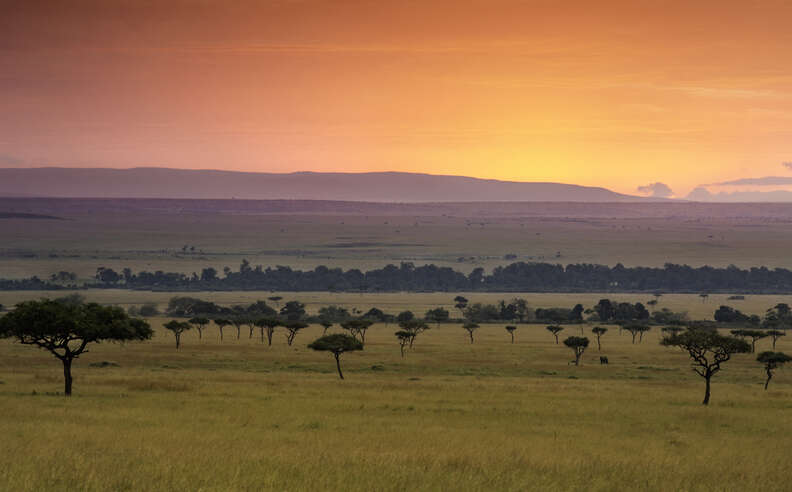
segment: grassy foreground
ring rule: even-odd
[[[75,397],[64,399],[59,362],[44,352],[7,341],[0,342],[0,437],[0,489],[5,490],[582,490],[789,490],[785,468],[792,450],[792,370],[780,370],[767,391],[762,391],[763,373],[753,354],[736,356],[714,380],[712,405],[702,407],[703,382],[690,371],[686,354],[658,346],[659,332],[650,332],[638,346],[614,327],[603,337],[603,354],[610,358],[610,366],[599,366],[596,342],[584,356],[582,367],[569,366],[573,354],[539,326],[520,326],[513,346],[501,324],[482,327],[473,346],[459,325],[443,325],[421,335],[405,359],[400,359],[393,326],[376,325],[370,330],[365,351],[343,356],[346,381],[338,380],[331,355],[311,352],[304,346],[322,331],[314,325],[300,334],[292,348],[278,334],[272,348],[229,329],[222,345],[213,326],[199,341],[197,331],[186,334],[178,353],[169,333],[159,328],[153,341],[137,344],[96,346],[75,364]],[[792,352],[792,341],[781,340],[777,349]],[[580,333],[579,327],[567,326],[561,337]],[[769,342],[762,340],[756,350],[769,350]],[[117,365],[97,367],[103,360]]]

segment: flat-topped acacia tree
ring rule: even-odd
[[[286,331],[287,345],[291,346],[297,334],[303,329],[307,328],[308,325],[305,323],[297,321],[288,321],[282,324]]]
[[[639,336],[639,343],[643,342],[642,341],[643,333],[650,331],[651,327],[647,325],[639,324],[629,324],[622,327],[631,334],[632,338],[632,344],[636,344],[635,343],[636,336]]]
[[[220,338],[221,343],[223,341],[224,333],[224,328],[227,326],[231,325],[232,323],[229,319],[221,318],[216,318],[215,320],[214,318],[214,323],[218,326]]]
[[[475,323],[468,322],[463,325],[463,329],[464,329],[468,332],[470,341],[471,344],[475,343],[474,342],[474,333],[479,327],[479,325]]]
[[[424,322],[419,320],[411,320],[405,322],[399,323],[400,328],[404,331],[410,334],[409,343],[409,347],[413,348],[414,341],[419,334],[425,331],[430,329],[428,325]]]
[[[281,321],[274,318],[262,318],[255,321],[254,324],[260,328],[261,341],[263,344],[266,333],[266,338],[269,346],[271,346],[273,337],[276,327],[281,325]]]
[[[763,364],[767,377],[764,387],[766,391],[770,381],[774,374],[774,370],[788,362],[792,362],[792,357],[789,356],[782,352],[765,351],[759,354],[757,358],[757,361]]]
[[[163,325],[165,329],[169,330],[174,334],[176,343],[176,348],[179,349],[181,336],[184,332],[189,330],[193,327],[190,323],[176,320],[172,320]]]
[[[516,331],[517,327],[513,325],[507,325],[509,326],[505,326],[505,330],[510,334],[512,345],[514,342],[514,332]]]
[[[198,331],[199,335],[199,339],[202,339],[202,333],[204,328],[209,324],[210,320],[204,317],[193,317],[187,321],[194,326],[195,326]]]
[[[343,322],[340,324],[342,328],[348,331],[351,336],[360,340],[361,344],[365,344],[365,340],[366,332],[373,323],[373,321],[368,319],[352,319]]]
[[[601,336],[605,334],[608,330],[608,329],[604,327],[597,326],[593,328],[592,327],[592,331],[595,335],[597,340],[598,350],[599,351],[601,351]]]
[[[558,334],[563,330],[563,327],[556,325],[550,325],[552,326],[547,326],[546,329],[554,335],[556,344],[559,344]]]
[[[721,365],[729,360],[733,354],[742,353],[747,353],[751,351],[751,345],[744,341],[736,338],[721,335],[715,330],[690,328],[683,332],[664,337],[661,341],[661,345],[672,347],[678,347],[687,352],[691,358],[694,372],[705,379],[705,394],[702,404],[708,405],[711,393],[711,377],[721,370]]]
[[[356,338],[350,335],[337,333],[321,337],[308,345],[308,348],[318,351],[326,351],[331,352],[334,356],[336,361],[337,369],[340,379],[344,379],[340,364],[340,355],[345,352],[363,350],[363,344]]]
[[[570,336],[564,340],[563,344],[574,351],[575,357],[574,364],[579,367],[579,363],[582,356],[589,344],[589,339],[586,337]]]
[[[742,337],[746,337],[751,339],[751,353],[755,353],[755,345],[758,340],[770,336],[767,332],[760,330],[754,330],[749,329],[745,330],[740,330],[739,335]]]
[[[410,332],[402,330],[395,332],[394,334],[399,342],[400,348],[401,357],[403,358],[405,354],[405,347],[409,345],[412,336]]]
[[[106,341],[126,341],[145,340],[151,338],[153,332],[148,323],[143,320],[129,317],[121,308],[109,306],[105,307],[95,303],[83,304],[69,304],[46,299],[38,301],[28,301],[17,304],[16,309],[0,318],[0,338],[15,337],[21,344],[34,345],[48,351],[62,362],[64,375],[64,394],[69,397],[72,393],[72,378],[71,369],[73,361],[86,351],[88,344]]]

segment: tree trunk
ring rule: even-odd
[[[513,345],[514,341],[514,334],[512,333],[510,333],[511,337],[511,342]]]
[[[265,334],[264,327],[261,327],[260,330],[260,334],[261,342],[263,345],[265,338]]]
[[[199,340],[202,340],[202,329],[200,328],[198,329],[199,335]]]
[[[239,327],[236,328],[237,334],[237,340],[239,340],[241,335],[240,336],[240,332],[241,328]]]
[[[176,348],[179,349],[180,345],[180,334],[176,333],[175,336],[176,344]]]
[[[272,338],[274,333],[274,329],[268,329],[267,332],[268,347],[272,345]]]
[[[635,344],[635,338],[636,334],[634,333],[632,333],[632,344]]]
[[[470,339],[470,343],[473,344],[474,342],[473,332],[471,330],[469,333]]]
[[[72,392],[72,382],[71,367],[72,359],[66,358],[62,359],[63,364],[64,376],[64,392],[65,396],[71,396]]]
[[[770,369],[766,369],[767,377],[765,385],[764,384],[764,389],[767,390],[769,383],[772,378],[772,372]]]
[[[555,343],[557,344],[559,343],[558,336],[557,334],[554,334],[555,338]]]
[[[223,328],[221,328],[219,329],[220,333],[220,340],[222,343],[223,339]]]
[[[334,353],[335,358],[336,360],[338,373],[341,380],[342,379],[343,381],[344,377],[341,369],[340,362],[340,354],[338,353]]]
[[[253,327],[249,327],[249,339],[252,339],[253,334],[254,330],[254,328]]]
[[[704,405],[708,405],[710,399],[711,389],[710,383],[711,377],[709,374],[705,376],[706,385],[705,388],[705,394],[704,399],[702,403]]]
[[[403,358],[404,356],[404,349],[405,345],[404,344],[400,344],[401,357]]]
[[[601,351],[600,336],[597,336],[598,350],[599,351]]]

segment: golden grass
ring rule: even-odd
[[[596,347],[588,349],[581,367],[567,365],[573,355],[540,326],[519,326],[513,346],[502,325],[484,325],[471,346],[459,325],[443,325],[419,336],[414,350],[401,360],[392,326],[375,325],[370,331],[365,351],[343,355],[346,380],[338,380],[330,354],[311,352],[304,346],[322,332],[316,325],[299,334],[292,348],[278,335],[272,348],[245,337],[219,343],[214,326],[199,340],[195,331],[184,335],[182,348],[177,352],[171,335],[160,328],[163,319],[155,319],[156,337],[146,344],[100,344],[75,363],[75,397],[61,397],[60,365],[49,354],[6,341],[0,343],[0,406],[3,410],[0,485],[1,490],[737,490],[789,490],[785,464],[792,450],[792,371],[781,370],[767,392],[762,390],[762,369],[749,354],[739,356],[714,378],[712,405],[700,406],[704,384],[690,371],[685,354],[658,346],[659,332],[650,332],[638,346],[614,327],[603,337],[603,350],[612,364],[599,366]],[[782,339],[777,349],[792,352],[792,341]],[[579,333],[579,327],[567,326],[561,336]],[[120,366],[91,367],[104,360]]]

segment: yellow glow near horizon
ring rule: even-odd
[[[0,121],[0,166],[154,166],[284,172],[305,170],[349,172],[396,170],[513,180],[554,181],[605,187],[633,194],[638,186],[661,180],[682,196],[698,184],[791,172],[779,164],[792,160],[792,29],[792,3],[781,1],[575,1],[453,0],[418,2],[321,2],[190,1],[138,2],[83,0],[68,4],[52,1],[21,3],[0,19],[8,48],[0,53],[0,102],[5,118]]]

